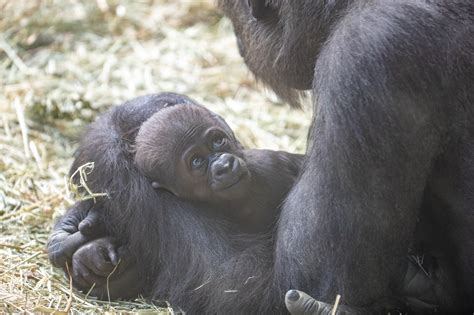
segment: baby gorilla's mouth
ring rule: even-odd
[[[231,188],[236,185],[240,182],[244,175],[244,173],[242,173],[237,177],[236,177],[235,181],[230,183],[226,186],[220,187],[219,190],[226,190]]]
[[[239,192],[245,184],[246,173],[244,172],[232,182],[224,182],[226,183],[219,182],[215,182],[211,184],[211,188],[214,193],[219,195],[226,196],[226,198],[234,198],[231,196],[239,196],[240,194]]]
[[[245,175],[245,173],[240,171],[238,174],[233,174],[232,176],[228,176],[227,178],[219,180],[214,180],[211,184],[212,189],[215,191],[221,191],[229,189],[237,185]]]

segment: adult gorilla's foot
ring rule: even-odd
[[[285,303],[288,310],[292,315],[328,315],[332,314],[334,306],[330,304],[323,302],[318,301],[313,298],[307,294],[301,291],[295,290],[289,290],[285,296]],[[344,307],[339,306],[334,314],[341,315],[353,315],[358,313],[355,311],[351,311]]]

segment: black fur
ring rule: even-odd
[[[315,112],[309,137],[308,156],[303,174],[285,203],[275,237],[275,249],[271,240],[241,237],[232,232],[232,227],[204,216],[193,207],[166,194],[154,196],[148,185],[137,178],[131,168],[126,146],[117,151],[113,145],[94,159],[108,164],[96,166],[99,175],[94,188],[98,191],[105,189],[114,196],[103,205],[114,229],[108,232],[128,240],[131,248],[143,264],[146,282],[156,297],[166,299],[192,313],[284,313],[283,296],[291,288],[305,290],[319,300],[330,303],[341,293],[343,304],[364,307],[379,303],[386,307],[398,296],[408,263],[406,257],[410,247],[421,242],[415,234],[418,222],[428,222],[431,228],[445,236],[440,239],[428,238],[429,249],[455,272],[456,285],[448,291],[454,298],[440,302],[440,310],[474,310],[474,213],[472,208],[474,116],[472,106],[474,99],[474,3],[470,0],[442,1],[401,0],[397,1],[275,0],[265,2],[272,12],[253,18],[247,1],[219,0],[220,6],[232,20],[242,55],[252,71],[287,101],[296,104],[300,89],[312,89],[315,100]]]
[[[262,19],[252,18],[246,1],[219,0],[220,6],[233,22],[241,53],[250,70],[284,98],[296,103],[294,96],[298,89],[312,89],[315,100],[313,123],[310,133],[306,168],[283,208],[276,243],[274,274],[282,291],[292,288],[303,289],[321,301],[330,302],[341,293],[344,305],[367,306],[397,294],[406,264],[405,256],[410,245],[417,242],[414,233],[418,221],[428,216],[435,229],[444,235],[440,243],[432,242],[432,248],[454,266],[457,287],[450,292],[456,296],[454,302],[442,306],[450,310],[474,309],[474,213],[471,204],[474,175],[471,165],[474,161],[472,146],[473,137],[474,65],[474,3],[470,1],[427,1],[411,0],[389,1],[292,1],[282,0],[266,1],[274,13]],[[419,210],[425,197],[433,195],[443,202],[442,210],[428,209],[422,218]]]
[[[104,299],[129,298],[142,294],[167,299],[191,312],[236,311],[234,304],[226,304],[235,298],[248,302],[248,309],[239,305],[238,310],[266,312],[270,302],[277,309],[278,301],[270,301],[273,297],[269,295],[257,305],[252,301],[264,294],[275,293],[268,287],[273,246],[271,235],[264,235],[281,210],[279,204],[300,171],[302,156],[279,151],[257,150],[244,150],[240,153],[248,166],[252,179],[249,183],[251,194],[236,205],[223,205],[217,208],[206,202],[183,203],[173,195],[159,191],[152,193],[150,179],[136,172],[135,137],[139,128],[143,140],[145,133],[153,151],[147,153],[152,159],[162,158],[167,165],[176,160],[170,153],[176,151],[171,147],[163,151],[160,146],[177,141],[172,137],[180,137],[178,130],[187,130],[189,125],[182,120],[176,120],[154,113],[167,105],[175,105],[168,94],[140,97],[108,111],[90,127],[84,136],[71,172],[87,161],[97,162],[100,167],[88,175],[88,187],[94,192],[101,188],[108,192],[108,199],[97,198],[97,204],[90,200],[79,202],[71,208],[55,227],[48,244],[48,251],[53,265],[65,268],[66,261],[75,286],[86,291],[95,283],[90,295]],[[404,289],[399,296],[414,310],[434,310],[439,301],[451,302],[451,295],[444,289],[452,284],[451,266],[439,265],[439,260],[426,256],[426,262],[413,259],[404,281]],[[213,113],[202,108],[192,115],[189,106],[177,110],[192,124],[198,123],[205,128],[212,122],[204,119]],[[412,248],[413,253],[429,253],[432,233],[427,231],[432,225],[425,219],[424,229],[419,228],[419,248]],[[158,141],[154,126],[149,123],[166,124],[167,137]],[[366,309],[344,307],[339,310],[366,313]],[[326,308],[318,309],[322,315],[330,305],[323,304]],[[250,205],[251,212],[238,213]],[[243,235],[244,230],[261,234]],[[124,182],[136,184],[122,187]],[[147,114],[151,116],[144,127]],[[236,142],[239,151],[244,149]],[[98,147],[102,155],[97,155]],[[176,264],[178,259],[184,264]]]

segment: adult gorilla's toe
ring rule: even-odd
[[[304,292],[296,290],[289,290],[285,296],[285,303],[288,310],[292,315],[322,315],[331,314],[333,307],[332,305],[322,302],[317,301]]]

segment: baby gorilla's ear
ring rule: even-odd
[[[154,189],[158,189],[166,191],[176,196],[178,196],[179,195],[173,192],[173,191],[159,183],[160,182],[152,181],[151,184]]]

